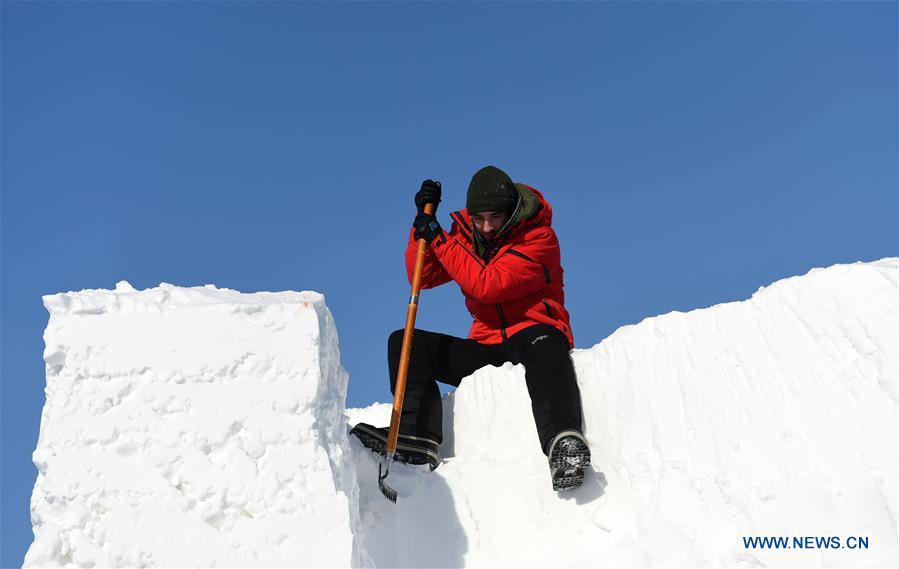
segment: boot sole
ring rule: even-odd
[[[585,474],[585,470],[590,464],[591,459],[589,447],[580,439],[575,439],[565,445],[555,445],[550,458],[551,474],[554,491],[566,491],[576,489],[582,485]]]

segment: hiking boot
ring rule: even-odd
[[[578,431],[568,430],[558,433],[550,442],[547,454],[550,468],[554,491],[564,491],[578,488],[584,481],[584,469],[590,465],[590,450],[584,437]]]
[[[432,471],[437,468],[439,461],[439,443],[428,437],[401,434],[398,437],[396,451],[393,458],[397,461],[415,465],[428,464]],[[378,428],[365,423],[358,423],[349,433],[358,437],[365,447],[385,457],[389,430],[386,428]]]

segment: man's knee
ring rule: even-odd
[[[560,331],[554,327],[548,325],[534,326],[530,331],[529,337],[525,339],[525,344],[522,356],[522,363],[526,364],[547,359],[566,359],[570,357],[569,343],[566,336]]]
[[[401,353],[405,337],[405,329],[398,329],[391,333],[388,339],[388,351],[391,356],[398,358]],[[426,349],[429,343],[429,333],[425,331],[416,328],[413,332],[411,349],[414,354]]]
[[[393,353],[399,354],[401,350],[404,337],[405,329],[398,329],[391,333],[388,339],[388,352],[392,354]]]

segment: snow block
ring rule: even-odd
[[[113,290],[89,290],[42,297],[51,317],[44,335],[47,384],[39,440],[32,458],[39,470],[31,501],[35,539],[24,560],[25,567],[98,566],[347,566],[362,563],[353,540],[358,517],[358,491],[345,430],[346,372],[340,367],[336,328],[323,296],[315,292],[243,293],[211,286],[182,288],[166,284],[139,292],[123,281]]]

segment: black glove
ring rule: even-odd
[[[441,200],[441,182],[428,179],[422,182],[420,190],[415,195],[414,201],[419,214],[424,212],[425,203],[434,203],[434,210],[432,213],[436,214],[437,206]]]
[[[413,227],[415,230],[413,235],[416,240],[423,238],[430,244],[433,240],[439,236],[445,241],[446,239],[442,228],[434,215],[419,213],[414,220]]]

